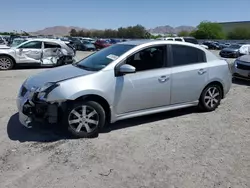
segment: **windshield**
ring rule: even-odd
[[[239,45],[233,45],[229,46],[229,48],[238,49],[242,46]]]
[[[11,47],[15,47],[28,40],[18,39],[17,41],[15,38],[10,46]]]
[[[73,64],[76,66],[87,70],[96,71],[103,69],[105,67],[120,56],[129,50],[135,47],[135,45],[117,44],[115,44],[111,46],[103,49],[85,58],[77,63]]]

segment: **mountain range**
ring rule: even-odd
[[[90,29],[88,29],[79,27],[69,26],[70,27],[64,26],[56,26],[52,27],[48,27],[34,32],[30,32],[30,34],[37,35],[52,35],[63,36],[68,35],[72,28],[78,31],[80,30],[84,30],[86,31]],[[195,27],[190,26],[186,26],[172,27],[168,25],[164,26],[159,26],[154,28],[148,29],[149,32],[155,34],[173,34],[178,33],[181,31],[189,31],[189,32],[195,29]]]

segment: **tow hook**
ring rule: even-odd
[[[25,121],[25,127],[30,128],[32,128],[31,122],[31,118],[29,116]]]

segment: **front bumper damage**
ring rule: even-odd
[[[56,102],[52,103],[49,103],[45,101],[40,101],[36,99],[36,97],[37,93],[31,93],[27,91],[27,93],[23,96],[19,95],[17,99],[17,104],[19,115],[19,120],[21,124],[28,128],[30,128],[34,125],[31,123],[36,122],[53,124],[58,122],[59,120],[58,115],[62,113],[63,105],[64,104]]]

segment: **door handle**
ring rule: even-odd
[[[207,71],[203,69],[200,69],[198,72],[199,75],[202,75],[206,73]]]
[[[169,77],[165,76],[160,76],[162,77],[158,78],[159,82],[163,83],[164,82],[168,81],[169,79]]]

